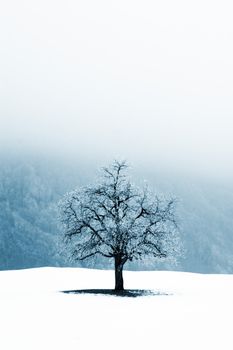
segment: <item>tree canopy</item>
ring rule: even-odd
[[[63,224],[65,241],[70,248],[73,259],[82,260],[98,255],[108,258],[113,258],[115,262],[115,272],[116,282],[115,289],[119,290],[123,290],[123,281],[122,272],[124,264],[128,261],[132,261],[136,259],[142,259],[148,256],[159,259],[176,255],[180,248],[179,239],[175,215],[175,206],[176,202],[173,198],[167,199],[154,195],[146,187],[141,190],[132,184],[127,174],[128,166],[125,161],[114,161],[112,165],[103,169],[102,176],[98,183],[91,186],[75,190],[65,196],[61,204],[61,219]]]

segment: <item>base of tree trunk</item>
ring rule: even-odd
[[[115,291],[122,291],[124,290],[123,273],[123,264],[122,264],[120,259],[115,258]]]
[[[124,291],[124,287],[114,287],[116,288],[113,290],[118,291],[121,292],[119,291]]]

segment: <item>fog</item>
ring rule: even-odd
[[[0,100],[0,145],[3,152],[11,150],[37,152],[84,157],[103,160],[118,156],[126,157],[131,161],[145,161],[153,165],[158,163],[170,168],[195,171],[206,176],[231,177],[233,173],[232,157],[233,149],[232,131],[233,127],[233,65],[233,29],[232,14],[233,6],[230,1],[215,1],[205,0],[192,2],[167,0],[163,1],[101,0],[64,1],[46,0],[7,0],[0,4]]]

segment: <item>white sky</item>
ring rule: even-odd
[[[132,159],[164,159],[165,164],[197,168],[202,171],[233,173],[232,159],[233,147],[233,23],[232,19],[233,5],[231,1],[198,0],[192,2],[185,0],[140,0],[81,0],[59,0],[4,0],[0,6],[0,126],[1,148],[8,144],[20,147],[84,154],[95,157],[110,157],[120,154]]]

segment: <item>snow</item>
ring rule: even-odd
[[[138,272],[124,271],[125,288],[134,289],[153,289],[158,295],[133,298],[111,296],[107,295],[71,294],[59,293],[63,290],[92,288],[111,288],[114,284],[114,271],[107,271],[72,268],[41,268],[15,271],[0,271],[0,349],[34,350],[61,349],[149,349],[153,348],[162,350],[173,349],[232,349],[233,281],[233,275],[206,275],[178,272]]]

